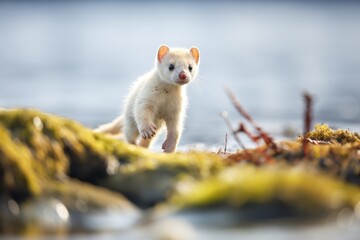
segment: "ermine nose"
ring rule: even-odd
[[[187,77],[187,76],[184,71],[183,71],[179,73],[179,77],[181,80],[185,80]]]

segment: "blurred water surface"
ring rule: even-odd
[[[227,86],[234,91],[242,103],[267,130],[279,135],[285,125],[299,131],[301,127],[302,105],[301,93],[306,89],[315,95],[315,121],[325,121],[357,130],[360,119],[360,27],[360,4],[336,2],[267,1],[243,2],[210,2],[172,1],[168,2],[62,1],[0,2],[0,107],[31,107],[72,118],[90,127],[112,120],[120,112],[123,99],[132,81],[153,67],[158,46],[163,43],[173,46],[183,47],[198,46],[201,51],[201,66],[199,78],[188,87],[190,102],[185,133],[181,144],[205,143],[211,145],[222,144],[227,128],[218,114],[226,109],[234,122],[240,120],[224,93],[223,87]]]

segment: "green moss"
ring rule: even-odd
[[[262,204],[272,202],[280,202],[292,208],[309,213],[318,213],[327,212],[344,207],[354,207],[360,200],[360,188],[347,185],[342,182],[304,168],[275,167],[271,166],[257,167],[250,165],[242,166],[229,168],[217,175],[199,182],[184,181],[179,185],[177,194],[172,197],[170,202],[181,207],[202,207],[223,204],[236,208],[240,208],[248,204]]]
[[[40,192],[40,187],[39,187],[36,174],[33,169],[32,164],[33,160],[32,155],[28,148],[24,147],[23,145],[18,142],[12,141],[9,131],[5,129],[0,124],[0,137],[1,141],[0,148],[0,187],[2,194],[10,195],[19,200],[29,197],[38,195]]]
[[[314,126],[314,131],[307,133],[307,137],[313,140],[324,141],[330,142],[333,143],[338,143],[342,144],[360,142],[360,135],[356,132],[354,133],[348,130],[338,129],[339,130],[334,130],[330,128],[327,124],[318,124]]]
[[[34,110],[26,109],[0,110],[0,125],[7,135],[7,142],[1,145],[0,149],[3,153],[2,158],[3,165],[7,166],[10,160],[22,168],[22,172],[16,173],[8,168],[2,170],[15,179],[25,179],[29,183],[18,190],[22,192],[27,192],[31,195],[39,192],[42,186],[49,180],[56,180],[67,176],[88,182],[102,185],[122,192],[123,188],[113,187],[119,185],[130,186],[135,182],[151,188],[147,178],[140,178],[140,174],[146,176],[146,173],[155,173],[156,177],[160,173],[170,177],[174,181],[184,174],[199,178],[206,177],[219,170],[223,165],[222,160],[218,155],[202,153],[170,154],[154,153],[142,148],[98,134],[93,133],[92,131],[73,121]],[[15,149],[21,149],[17,155],[11,155]],[[10,185],[6,181],[3,189],[9,189]],[[26,155],[27,160],[23,159],[22,155]],[[139,178],[145,180],[139,182]],[[129,180],[134,180],[132,184]],[[128,181],[120,181],[126,179]]]
[[[205,181],[185,195],[184,200],[175,200],[180,202],[184,201],[185,205],[202,205],[221,202],[226,204],[243,206],[250,203],[261,204],[271,202],[280,202],[299,211],[314,212],[327,212],[344,207],[354,207],[360,199],[360,191],[358,187],[345,184],[344,181],[360,186],[360,141],[359,134],[344,130],[332,130],[326,125],[316,125],[314,130],[305,137],[315,141],[309,141],[307,155],[303,151],[303,140],[293,141],[281,141],[276,152],[264,146],[253,149],[248,149],[246,155],[243,151],[227,156],[226,160],[231,163],[245,162],[254,163],[261,167],[249,166],[236,170],[229,171],[234,174],[233,179],[225,172],[214,178]],[[191,198],[192,191],[196,192]]]
[[[326,145],[309,145],[309,153],[304,159],[301,141],[282,142],[276,152],[264,146],[247,151],[251,158],[242,152],[224,157],[215,154],[194,152],[166,154],[152,152],[93,132],[74,121],[33,110],[19,109],[0,111],[0,138],[3,142],[0,146],[0,181],[2,193],[16,200],[20,200],[43,194],[65,195],[71,200],[75,193],[71,189],[71,184],[62,184],[63,179],[77,179],[84,182],[93,183],[124,194],[135,202],[142,206],[151,206],[168,198],[177,186],[182,186],[173,201],[181,205],[199,205],[224,202],[232,206],[241,206],[247,203],[263,203],[276,200],[301,208],[310,209],[317,205],[319,209],[329,209],[338,201],[335,195],[337,188],[341,205],[352,205],[357,198],[358,189],[320,175],[293,168],[249,167],[236,167],[237,162],[244,160],[248,162],[255,161],[257,165],[292,165],[293,163],[306,162],[308,166],[315,166],[333,174],[355,183],[360,182],[360,164],[358,151],[360,147],[359,135],[345,130],[332,130],[323,125],[316,127],[314,132],[309,133],[308,138],[335,143]],[[300,200],[304,198],[309,199],[308,203]],[[320,199],[315,199],[317,193]],[[77,184],[81,190],[81,184]]]
[[[107,166],[107,160],[109,156],[114,156],[117,158],[125,158],[129,161],[140,156],[138,149],[121,142],[105,138],[104,136],[96,135],[89,129],[87,129],[75,122],[63,118],[42,113],[35,110],[18,109],[16,110],[6,110],[0,112],[0,124],[10,132],[13,140],[18,142],[30,150],[39,167],[37,169],[40,174],[51,176],[68,174],[77,178],[88,179],[92,177],[94,172],[100,173],[102,170],[104,174]],[[82,172],[75,166],[83,167]]]
[[[310,161],[317,160],[325,158],[330,158],[337,159],[341,161],[344,161],[348,159],[357,155],[357,152],[360,148],[360,142],[353,142],[355,143],[337,144],[339,143],[319,144],[315,144],[309,143],[309,152],[304,161]],[[278,158],[285,158],[298,157],[305,158],[301,155],[302,153],[302,146],[303,148],[302,142],[294,141],[284,141],[278,144],[281,149],[278,154],[273,157]]]
[[[2,189],[16,199],[19,199],[18,195],[30,196],[38,194],[41,188],[41,182],[47,179],[55,179],[66,175],[86,181],[93,181],[97,178],[106,177],[109,159],[126,159],[129,163],[134,159],[146,155],[137,148],[115,140],[109,139],[103,136],[95,134],[90,130],[73,121],[40,112],[35,110],[25,109],[16,109],[12,110],[0,110],[0,131],[2,142],[0,146],[1,174],[3,187]]]
[[[206,178],[218,173],[224,166],[223,160],[215,154],[190,152],[192,153],[159,154],[149,153],[148,157],[133,161],[131,164],[120,166],[118,173],[101,181],[100,184],[108,188],[122,193],[138,205],[142,207],[150,207],[157,203],[165,200],[173,189],[174,185],[182,179],[186,178],[197,179],[201,179]]]
[[[194,152],[187,153],[176,153],[170,154],[148,153],[147,158],[143,158],[137,161],[133,161],[132,164],[126,165],[121,168],[120,171],[125,174],[127,173],[129,174],[152,170],[160,168],[169,169],[169,170],[173,169],[174,171],[181,172],[181,171],[189,173],[193,176],[205,177],[210,175],[220,170],[224,165],[221,158],[217,154]]]

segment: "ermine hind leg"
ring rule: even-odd
[[[125,121],[124,124],[124,133],[126,141],[132,144],[136,145],[136,139],[137,139],[139,135],[139,131],[138,130],[135,122],[131,122]]]

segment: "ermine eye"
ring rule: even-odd
[[[192,66],[190,64],[188,68],[191,73],[192,70]]]
[[[174,64],[170,64],[169,67],[170,72],[171,71],[174,70]]]

